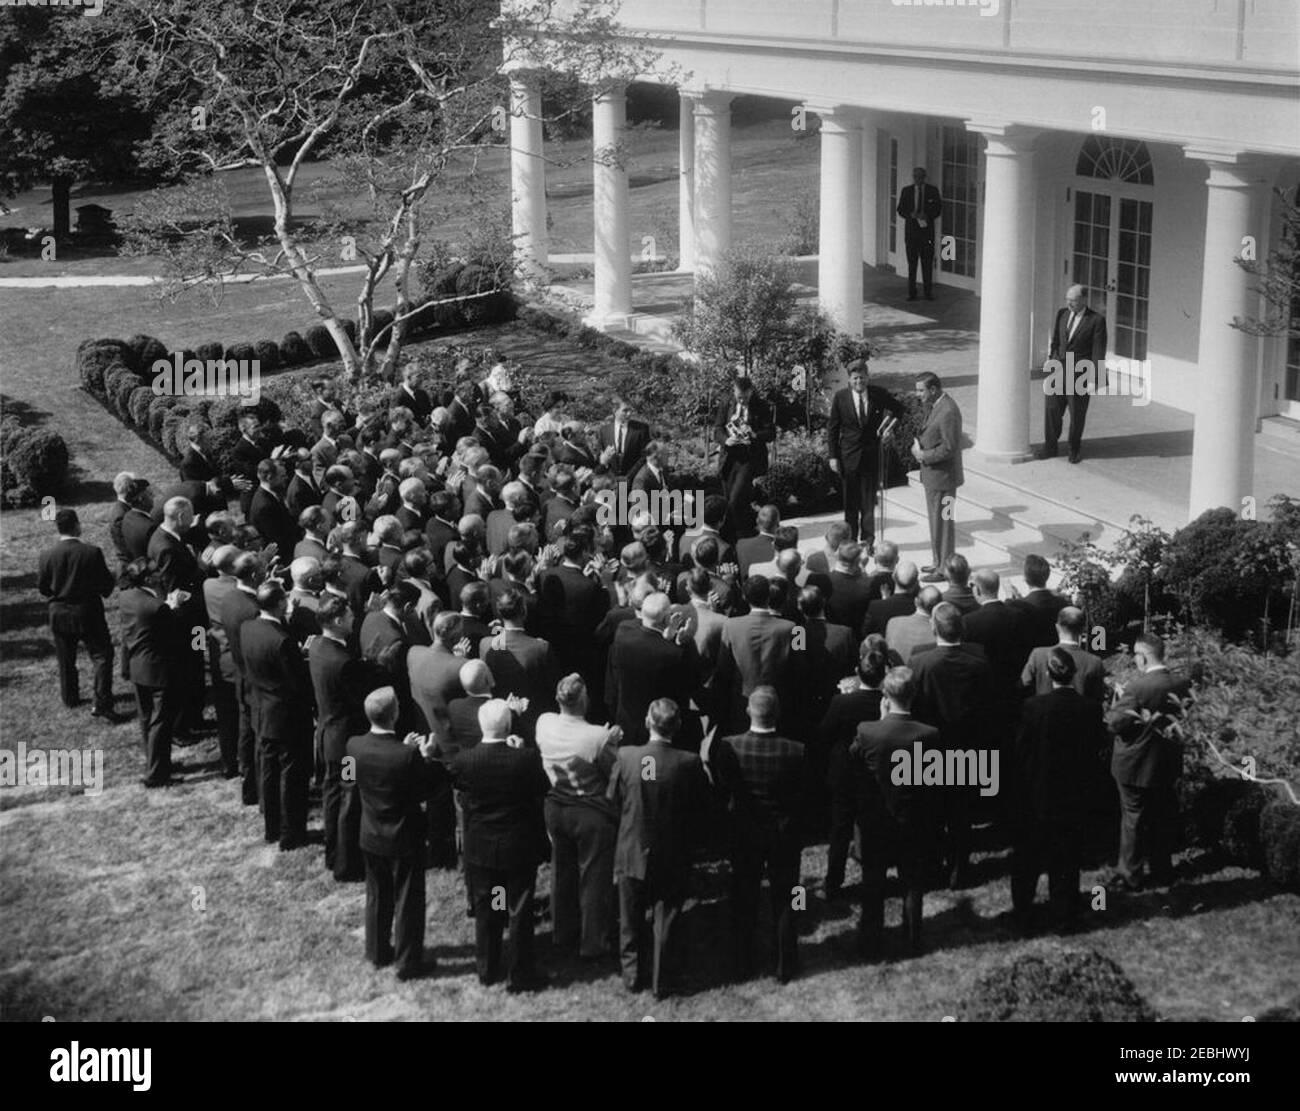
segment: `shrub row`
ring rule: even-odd
[[[59,495],[65,487],[70,463],[69,451],[63,438],[51,429],[22,425],[16,418],[6,417],[0,421],[0,495],[6,508],[17,508],[38,504],[42,497]]]

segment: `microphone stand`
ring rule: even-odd
[[[882,541],[885,537],[886,507],[886,484],[885,461],[886,437],[898,422],[896,417],[891,414],[887,413],[878,430],[878,494],[877,503],[878,525],[876,535]]]

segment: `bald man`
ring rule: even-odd
[[[699,750],[698,718],[687,710],[692,698],[698,694],[702,698],[698,651],[684,624],[682,614],[673,613],[669,597],[663,593],[652,593],[642,602],[638,621],[625,621],[616,631],[608,659],[606,701],[609,711],[623,731],[623,744],[644,744],[648,739],[646,714],[652,702],[659,698],[671,699],[682,711],[680,747],[690,750]]]
[[[1060,364],[1059,371],[1053,366],[1046,367],[1047,376],[1044,381],[1045,403],[1045,443],[1037,454],[1040,460],[1055,457],[1067,409],[1070,415],[1069,448],[1069,463],[1079,463],[1081,456],[1081,443],[1089,400],[1097,382],[1104,380],[1107,339],[1107,328],[1104,316],[1087,306],[1085,288],[1073,284],[1066,293],[1066,305],[1058,311],[1051,334],[1049,360]]]

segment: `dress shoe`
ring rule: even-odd
[[[130,720],[127,716],[119,714],[114,710],[110,708],[97,708],[92,710],[91,717],[102,720],[114,725],[120,724]]]
[[[929,574],[933,573],[938,569],[936,565],[931,564],[924,566],[920,569],[923,574]]]
[[[415,965],[399,968],[396,973],[396,978],[400,981],[407,981],[431,975],[436,972],[437,966],[436,958],[426,952]]]
[[[281,851],[291,851],[305,847],[310,843],[308,839],[305,835],[292,836],[286,837],[279,840],[279,846]]]
[[[1080,462],[1081,456],[1080,452],[1074,451],[1069,454],[1068,460],[1070,464],[1076,464]]]
[[[1035,452],[1035,458],[1039,460],[1046,460],[1056,457],[1057,453],[1055,448],[1048,448],[1044,447]]]
[[[241,797],[242,804],[246,806],[258,806],[260,801],[256,793],[250,794],[243,794]]]
[[[179,780],[170,777],[165,779],[155,780],[145,778],[140,781],[142,786],[148,789],[163,788],[170,787],[178,784]]]
[[[908,294],[907,301],[916,301],[918,298],[917,292],[913,291]]]
[[[530,993],[544,990],[550,986],[550,977],[543,973],[535,972],[530,975],[507,984],[507,993],[512,994]]]
[[[921,576],[921,581],[925,583],[938,583],[946,581],[946,576],[937,572]]]

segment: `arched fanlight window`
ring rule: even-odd
[[[1087,139],[1083,144],[1077,160],[1076,175],[1139,185],[1153,185],[1153,172],[1151,158],[1146,144],[1140,141],[1094,136]]]

